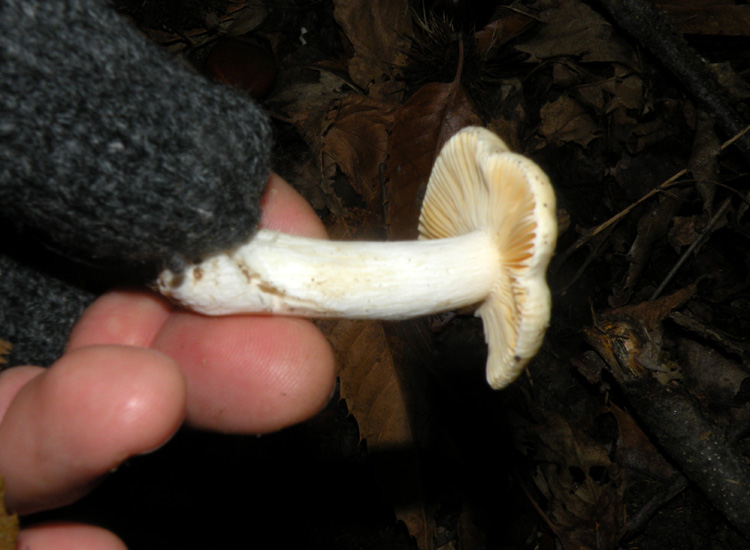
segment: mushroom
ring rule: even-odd
[[[396,320],[477,305],[476,315],[482,317],[488,349],[487,379],[491,387],[499,389],[513,381],[539,349],[550,318],[551,298],[544,276],[556,242],[556,202],[553,189],[545,173],[527,157],[510,152],[504,142],[489,130],[479,127],[465,127],[444,145],[435,163],[425,195],[419,225],[420,240],[400,242],[338,242],[299,237],[261,229],[245,244],[206,258],[178,274],[165,270],[157,279],[157,288],[178,304],[209,316],[256,312],[317,317],[362,318]]]

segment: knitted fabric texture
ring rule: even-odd
[[[258,219],[258,201],[269,172],[269,126],[258,108],[238,92],[212,83],[163,54],[100,0],[6,0],[0,10],[0,184],[2,191],[0,214],[45,236],[58,251],[84,258],[116,258],[137,262],[164,261],[195,256],[236,243],[253,231]]]
[[[74,284],[58,279],[18,261],[11,256],[0,254],[0,290],[3,294],[0,298],[0,339],[10,342],[13,346],[6,359],[11,366],[26,364],[49,366],[63,353],[67,338],[73,325],[84,310],[96,297],[94,293]]]
[[[184,262],[243,241],[254,231],[259,217],[259,200],[268,178],[270,158],[270,127],[264,113],[240,92],[210,82],[151,43],[102,0],[5,0],[0,6],[0,219],[20,235],[31,236],[61,255],[91,263],[179,268]],[[54,311],[64,284],[55,280],[54,266],[48,267],[53,283],[44,288],[42,274],[29,278],[37,286],[22,285],[16,259],[0,263],[0,337],[18,345],[20,334],[28,350],[64,340],[75,316],[67,307],[59,312],[58,334],[43,334],[31,311]],[[79,313],[88,290],[76,289],[75,308]],[[4,229],[1,240],[17,238]],[[17,352],[28,362],[34,353]]]

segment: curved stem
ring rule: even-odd
[[[399,319],[439,312],[475,304],[484,300],[496,282],[500,264],[499,252],[492,236],[480,231],[448,239],[396,242],[339,242],[299,237],[260,229],[251,241],[231,251],[210,257],[178,275],[165,270],[156,283],[161,292],[185,307],[209,315],[261,312],[316,317]]]

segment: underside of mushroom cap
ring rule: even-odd
[[[478,308],[476,314],[482,318],[488,348],[487,379],[491,387],[499,389],[515,380],[540,347],[550,318],[551,298],[545,278],[546,270],[555,247],[557,232],[556,203],[554,191],[545,173],[530,159],[511,152],[500,138],[484,127],[468,127],[461,130],[445,144],[434,165],[425,196],[419,225],[420,239],[430,239],[452,237],[476,231],[487,231],[496,241],[501,259],[497,281],[488,297]]]

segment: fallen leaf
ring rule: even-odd
[[[303,139],[313,151],[320,151],[321,137],[327,125],[327,113],[331,104],[346,97],[350,94],[350,89],[345,80],[332,72],[298,68],[282,69],[277,86],[272,96],[265,101],[266,105],[277,112],[283,113],[298,130]]]
[[[703,200],[703,209],[705,213],[713,213],[713,203],[717,188],[715,184],[718,178],[719,168],[718,164],[721,147],[720,141],[711,118],[707,113],[700,111],[696,115],[696,131],[693,143],[693,148],[688,167],[690,173],[696,181],[695,185]]]
[[[397,80],[400,68],[404,66],[409,45],[408,38],[411,34],[411,13],[407,4],[399,0],[380,0],[376,2],[362,2],[358,0],[334,0],[334,16],[350,43],[354,51],[354,55],[348,62],[349,75],[360,88],[367,91],[368,95],[381,101],[399,102],[403,84]]]
[[[621,316],[625,316],[638,321],[644,325],[647,329],[652,329],[656,327],[674,310],[682,306],[692,297],[696,290],[696,284],[691,284],[669,295],[661,297],[655,300],[643,302],[638,304],[619,307],[605,312],[600,316],[606,320],[619,318]]]
[[[617,453],[616,460],[627,470],[633,470],[650,477],[655,482],[669,480],[676,472],[675,468],[655,449],[654,444],[632,416],[614,403],[608,403],[609,413],[616,418],[618,428]]]
[[[742,364],[724,357],[719,351],[698,341],[681,337],[678,343],[678,352],[685,385],[691,393],[701,399],[709,414],[716,420],[724,425],[728,423],[734,426],[747,425],[748,417],[747,407],[743,408],[747,403],[746,392],[743,391],[743,384],[747,385],[749,376]]]
[[[144,30],[151,40],[159,43],[169,51],[175,53],[198,48],[209,43],[219,37],[226,36],[241,36],[256,30],[264,21],[268,15],[268,8],[258,3],[250,3],[245,0],[231,0],[226,3],[226,8],[223,13],[206,13],[204,25],[189,29],[182,29],[176,32],[162,28],[143,26]],[[143,7],[147,10],[151,4],[144,1]],[[174,10],[179,14],[190,10]],[[153,21],[156,25],[164,23]]]
[[[750,6],[744,5],[735,5],[731,2],[721,1],[715,2],[700,0],[692,2],[680,2],[657,0],[656,3],[673,18],[676,26],[681,33],[716,36],[750,36]]]
[[[607,93],[610,99],[604,107],[603,112],[608,115],[619,109],[630,110],[640,110],[644,101],[643,92],[643,81],[641,77],[633,72],[630,68],[619,65],[614,65],[614,77],[606,81],[602,87]]]
[[[4,504],[5,494],[5,486],[3,477],[0,475],[0,550],[16,550],[17,546],[18,533],[19,529],[18,516],[15,514],[8,514]]]
[[[482,29],[476,32],[474,36],[479,51],[486,51],[493,47],[504,44],[525,32],[534,26],[537,22],[533,17],[516,11],[512,11],[505,14],[491,22]]]
[[[6,356],[9,355],[13,347],[11,343],[4,340],[0,339],[0,365],[6,364],[7,362]]]
[[[387,210],[387,222],[391,239],[411,239],[417,236],[417,223],[424,193],[434,161],[444,143],[460,129],[470,125],[481,124],[481,119],[474,104],[462,86],[455,81],[451,83],[428,83],[418,90],[396,113],[388,151],[388,163],[386,173],[388,181]]]
[[[320,324],[335,350],[340,368],[340,393],[359,425],[361,439],[366,440],[368,453],[379,473],[379,480],[384,496],[393,504],[397,517],[405,523],[411,535],[415,537],[419,550],[432,549],[435,525],[433,515],[426,507],[419,455],[411,423],[407,392],[403,388],[382,323],[367,321],[329,321]]]
[[[617,285],[614,289],[613,295],[608,300],[610,307],[618,307],[627,303],[640,280],[641,275],[648,265],[651,258],[652,249],[655,243],[666,236],[672,219],[683,202],[683,193],[679,192],[671,195],[666,195],[653,202],[649,209],[640,217],[637,223],[637,234],[627,253],[628,267],[627,275],[623,283]]]
[[[671,223],[671,227],[667,236],[669,244],[679,253],[683,248],[692,244],[700,235],[708,220],[705,214],[698,214],[690,216],[673,216]]]
[[[403,522],[414,537],[420,550],[429,550],[433,548],[435,520],[424,493],[424,481],[416,436],[419,431],[414,422],[415,415],[424,415],[428,408],[416,391],[408,371],[414,368],[413,357],[409,349],[417,331],[408,329],[408,320],[399,324],[399,329],[387,331],[382,321],[329,320],[317,322],[330,341],[336,354],[339,369],[340,393],[359,426],[361,439],[366,442],[384,498],[393,505],[397,518]],[[350,240],[377,233],[382,225],[382,209],[375,211],[349,208],[346,217],[336,218],[335,223],[327,226],[330,235],[335,239]]]
[[[622,497],[625,488],[621,467],[610,460],[607,448],[585,433],[582,426],[572,425],[559,415],[547,410],[543,425],[537,426],[526,436],[535,439],[535,449],[530,458],[538,462],[534,480],[538,488],[546,498],[550,508],[548,512],[564,548],[594,549],[613,548],[625,529],[625,512]]]
[[[525,152],[523,138],[523,134],[527,124],[527,116],[523,90],[523,84],[520,79],[507,79],[503,85],[505,91],[499,111],[487,124],[487,128],[497,134],[508,146],[511,151],[521,153]]]
[[[551,144],[558,147],[569,142],[577,143],[585,148],[593,140],[600,136],[601,132],[597,123],[578,102],[568,96],[561,96],[554,101],[546,104],[541,108],[540,114],[541,120],[539,127],[539,133],[545,137]]]
[[[382,212],[383,199],[382,194],[381,167],[385,164],[388,146],[389,131],[393,124],[395,108],[365,96],[352,94],[343,99],[337,109],[328,112],[333,121],[323,139],[323,173],[330,173],[328,166],[333,162],[343,174],[347,176],[352,187],[362,198],[368,211]]]
[[[530,61],[539,62],[549,59],[565,56],[575,56],[583,62],[613,62],[632,67],[637,67],[637,58],[634,50],[603,17],[584,3],[571,0],[564,0],[555,7],[544,11],[537,16],[541,23],[539,31],[532,37],[514,46],[520,51],[530,54]]]

